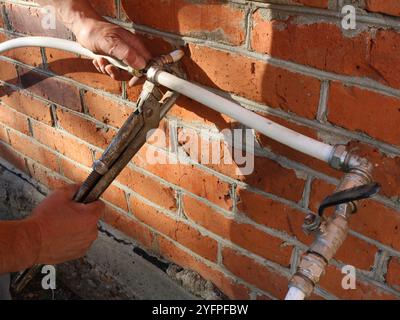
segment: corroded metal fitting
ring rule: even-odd
[[[334,217],[325,225],[325,231],[318,235],[313,243],[310,248],[310,251],[316,253],[327,261],[333,258],[333,257],[343,243],[347,236],[348,228],[348,218],[340,214],[335,213]],[[339,211],[341,208],[346,211],[351,209],[350,207],[347,204],[339,206]]]
[[[290,281],[289,287],[295,287],[299,289],[305,293],[306,297],[310,296],[312,294],[314,287],[319,281],[319,280],[324,273],[325,268],[327,263],[323,258],[310,252],[303,256],[295,274]]]
[[[342,170],[345,168],[346,158],[348,154],[347,147],[344,145],[338,145],[334,147],[329,163],[331,167],[338,170]]]
[[[346,145],[336,145],[333,150],[329,163],[332,168],[346,172],[357,171],[366,176],[370,180],[372,180],[372,176],[373,166],[369,160],[358,155],[353,151],[348,151]]]
[[[153,83],[156,83],[156,77],[158,73],[158,72],[162,70],[160,67],[156,66],[151,66],[148,70],[146,74],[148,80]]]

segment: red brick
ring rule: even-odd
[[[33,7],[29,7],[11,4],[5,4],[6,12],[9,21],[11,25],[13,30],[17,32],[35,36],[47,36],[68,39],[72,39],[72,34],[60,21],[56,20],[56,25],[54,29],[46,29],[42,27],[42,21],[46,13],[42,12],[41,9]]]
[[[328,120],[334,124],[341,126],[353,131],[358,131],[366,133],[374,138],[378,139],[391,144],[400,145],[400,138],[398,134],[398,124],[400,120],[400,99],[383,95],[356,87],[347,87],[339,83],[335,82],[331,84],[328,105],[329,113]]]
[[[311,184],[311,188],[309,204],[309,208],[315,213],[317,213],[320,205],[323,200],[328,196],[334,193],[337,187],[323,180],[318,179],[314,179]],[[328,215],[328,212],[333,213],[333,209],[327,209],[326,211]]]
[[[85,105],[88,111],[89,115],[102,122],[106,124],[120,128],[134,110],[126,105],[117,102],[106,98],[102,96],[89,91],[84,94],[83,99]]]
[[[14,110],[10,108],[0,104],[0,122],[10,127],[27,135],[30,135],[28,123],[28,118],[24,115],[15,111]]]
[[[263,9],[258,9],[253,16],[253,31],[251,37],[251,45],[254,50],[263,53],[286,60],[328,71],[349,75],[362,76],[368,76],[377,80],[382,80],[380,76],[369,63],[368,58],[369,43],[373,37],[369,32],[362,32],[353,37],[344,36],[341,29],[337,25],[323,22],[317,23],[297,23],[294,16],[284,20],[268,20],[266,13]]]
[[[366,0],[366,3],[365,3],[367,10],[374,12],[377,12],[391,15],[400,16],[400,3],[396,0],[384,0],[386,1],[378,0]]]
[[[46,51],[46,55],[49,69],[59,75],[65,76],[84,84],[99,89],[115,94],[121,94],[122,91],[121,82],[115,81],[107,75],[98,72],[90,59],[81,57],[59,50],[47,48]]]
[[[245,37],[245,12],[241,7],[210,0],[203,1],[200,3],[196,3],[186,0],[178,0],[171,2],[160,2],[156,0],[150,0],[142,2],[123,1],[123,7],[128,17],[137,24],[149,26],[161,30],[204,39],[211,39],[215,41],[240,45],[244,43]]]
[[[170,187],[164,185],[152,178],[144,175],[127,167],[120,173],[117,180],[142,196],[162,207],[167,209],[171,211],[177,211],[177,201],[175,197],[175,191]]]
[[[356,215],[351,219],[350,224],[351,229],[389,246],[390,246],[396,250],[400,250],[400,210],[391,209],[377,202],[371,200],[367,200],[362,202]]]
[[[5,23],[4,25],[4,19],[3,12],[1,12],[0,15],[0,27],[3,28],[4,28]]]
[[[46,103],[32,97],[32,96],[24,94],[20,91],[16,91],[9,87],[4,86],[0,88],[1,100],[2,102],[16,110],[34,119],[44,123],[50,125],[52,124],[52,120],[49,105]]]
[[[343,244],[339,249],[337,253],[334,258],[346,264],[352,265],[358,269],[368,270],[367,271],[371,270],[375,260],[375,256],[379,250],[375,246],[360,239],[354,236],[349,234]],[[353,217],[356,219],[358,217]]]
[[[186,247],[203,257],[211,261],[216,261],[217,257],[217,242],[211,238],[201,233],[182,221],[178,221],[171,218],[160,212],[154,208],[138,200],[137,198],[131,197],[131,210],[136,218]]]
[[[43,144],[59,152],[65,156],[82,164],[87,166],[91,166],[93,161],[92,157],[92,153],[89,147],[81,142],[53,128],[40,123],[33,123],[34,138]]]
[[[304,221],[305,215],[304,213],[287,205],[262,196],[244,189],[239,189],[238,194],[239,198],[238,203],[238,209],[245,215],[257,223],[261,224],[280,231],[285,231],[288,235],[296,237],[300,241],[306,244],[310,244],[314,239],[310,236],[305,235],[302,229],[302,225]]]
[[[67,182],[60,176],[55,174],[50,170],[39,164],[30,160],[28,160],[28,169],[31,176],[36,180],[50,189],[54,189],[61,188],[67,185]]]
[[[305,6],[321,8],[328,8],[328,0],[291,0],[295,3],[297,3]]]
[[[333,266],[328,266],[326,270],[326,274],[322,277],[319,284],[322,288],[327,290],[333,294],[340,299],[351,300],[393,300],[397,298],[393,295],[382,290],[370,283],[365,282],[357,277],[356,282],[356,289],[351,289],[347,290],[343,289],[341,283],[346,274],[342,274],[340,270]]]
[[[234,93],[240,96],[263,103],[271,107],[293,112],[301,116],[311,119],[315,118],[320,96],[320,81],[316,79],[282,69],[258,60],[254,60],[234,53],[225,52],[192,44],[189,46],[190,52],[190,59],[184,59],[189,79],[211,87],[215,87],[228,92]]]
[[[386,277],[386,280],[388,284],[398,290],[400,289],[400,259],[395,257],[391,257],[391,258],[388,265],[388,269]]]
[[[116,18],[117,16],[116,4],[115,0],[103,0],[101,1],[93,0],[88,1],[91,3],[93,7],[97,12],[98,13],[103,16],[107,16]]]
[[[17,48],[3,53],[2,55],[23,63],[36,67],[42,65],[42,57],[41,53],[40,48],[34,48],[30,47],[28,48]],[[0,33],[0,42],[2,42],[13,39],[14,37],[8,36],[5,34]]]
[[[37,95],[73,110],[81,111],[81,103],[80,96],[78,88],[70,84],[54,78],[43,75],[34,71],[19,67],[20,73],[20,81],[23,88],[27,89]]]
[[[221,161],[217,164],[212,163],[214,149],[214,145],[209,140],[199,136],[193,132],[183,129],[178,134],[178,142],[184,149],[191,158],[201,163],[201,157],[204,153],[204,150],[209,151],[208,158],[210,163],[202,163],[205,165],[227,176],[247,183],[262,190],[297,202],[301,199],[304,187],[305,181],[297,177],[295,171],[290,169],[285,168],[273,160],[263,157],[256,156],[247,152],[246,159],[254,157],[254,170],[249,175],[243,175],[241,169],[244,165],[238,165],[232,155],[236,150],[232,148],[226,148],[223,142],[214,144],[220,148]]]
[[[361,32],[351,37],[343,34],[343,30],[336,24],[323,22],[307,23],[298,23],[296,15],[285,19],[277,19],[271,20],[263,9],[258,9],[253,16],[253,29],[251,37],[251,43],[253,50],[286,60],[313,67],[318,69],[351,76],[368,77],[387,85],[399,88],[400,82],[397,76],[399,69],[399,58],[391,53],[397,49],[400,35],[392,30],[370,30]]]
[[[398,183],[400,180],[400,156],[395,157],[387,156],[380,152],[376,148],[357,142],[351,142],[348,147],[350,149],[356,148],[358,154],[369,159],[374,165],[374,169],[373,174],[374,179],[381,184],[382,188],[380,194],[387,197],[391,198],[394,200],[398,199],[400,194],[400,184]]]
[[[0,139],[1,141],[6,143],[9,144],[9,139],[8,135],[7,130],[4,126],[0,124]]]
[[[276,298],[283,299],[288,289],[288,279],[284,276],[268,267],[263,265],[248,257],[240,254],[228,248],[224,248],[222,253],[224,266],[230,271],[242,279],[258,288],[271,294]]]
[[[9,132],[10,142],[11,146],[16,150],[30,158],[38,162],[44,166],[52,170],[52,171],[59,172],[59,167],[57,158],[56,154],[39,144],[31,138],[23,135],[17,134],[12,131]]]
[[[199,103],[184,96],[181,96],[173,107],[167,115],[176,117],[184,120],[187,122],[191,122],[214,126],[218,127],[219,130],[230,128],[233,121],[227,116],[211,109]]]
[[[152,248],[153,238],[154,238],[152,232],[146,227],[134,220],[118,212],[114,209],[109,206],[106,206],[105,214],[102,221],[104,221],[140,243],[147,248]]]
[[[400,60],[398,56],[392,54],[399,49],[400,34],[398,32],[388,29],[390,30],[378,30],[371,44],[370,55],[370,61],[371,67],[375,69],[379,75],[383,84],[393,87],[398,88],[400,87],[400,81],[397,76],[400,71]]]
[[[110,143],[116,132],[112,129],[107,128],[104,126],[100,126],[94,122],[82,117],[75,113],[69,112],[65,110],[61,109],[57,109],[57,117],[59,126],[70,133],[91,144],[97,146],[101,148],[106,148]]]
[[[166,258],[185,268],[197,271],[201,276],[210,281],[220,289],[225,294],[232,299],[249,299],[249,289],[243,285],[239,284],[232,278],[225,275],[224,273],[206,265],[178,247],[172,242],[162,237],[158,236],[158,245],[160,254]]]
[[[292,247],[280,239],[270,235],[262,231],[247,223],[241,223],[225,216],[215,211],[211,208],[203,203],[190,197],[185,195],[183,199],[185,215],[191,220],[218,235],[240,246],[245,249],[269,260],[276,262],[285,266],[289,266],[292,249]]]
[[[23,172],[27,173],[29,172],[26,166],[25,159],[25,158],[14,150],[8,145],[4,143],[0,142],[0,158],[4,159],[5,160],[9,163],[13,165],[18,169]]]
[[[1,80],[11,84],[16,84],[18,81],[18,77],[17,72],[15,66],[11,63],[5,61],[1,61],[0,59],[0,78]]]
[[[149,171],[163,179],[201,197],[203,197],[225,209],[230,209],[232,206],[232,201],[230,193],[230,185],[217,177],[198,168],[193,165],[185,164],[173,164],[169,163],[165,164],[157,164],[149,163],[146,158],[146,153],[149,149],[152,155],[151,147],[145,146],[141,150],[133,159],[135,164]],[[161,158],[167,160],[167,154],[162,151],[157,151]]]
[[[257,157],[255,160],[255,170],[251,175],[246,177],[245,182],[262,190],[276,195],[296,202],[301,199],[305,182],[304,180],[297,177],[294,170],[282,167],[281,165],[274,161],[263,157]]]
[[[126,198],[125,191],[114,185],[110,185],[105,191],[102,196],[103,199],[110,202],[111,203],[120,208],[126,212],[129,211],[128,204]]]

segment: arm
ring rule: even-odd
[[[151,55],[136,35],[121,27],[108,22],[99,15],[96,12],[87,0],[36,0],[40,5],[51,5],[55,7],[59,18],[75,35],[79,43],[90,50],[96,53],[112,56],[139,70],[143,69],[151,57]],[[120,80],[128,80],[131,76],[127,73],[109,64],[107,60],[103,59],[93,60],[93,62],[98,71],[110,75],[113,79]]]
[[[11,272],[14,272],[25,269],[35,264],[39,255],[40,247],[40,231],[36,224],[27,219],[28,220],[14,221],[5,221],[0,222],[0,274]]]
[[[22,270],[36,264],[54,264],[82,257],[93,242],[97,237],[97,222],[104,210],[104,204],[99,201],[86,205],[73,202],[72,197],[79,188],[76,186],[69,186],[54,192],[39,205],[28,219],[17,221],[0,221],[0,274]]]

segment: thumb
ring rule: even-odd
[[[105,203],[100,200],[98,200],[91,203],[86,204],[82,204],[82,205],[86,211],[91,213],[92,214],[98,219],[103,215],[105,208]]]

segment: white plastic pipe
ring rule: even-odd
[[[305,294],[299,289],[295,287],[290,287],[290,288],[285,298],[285,300],[304,300],[305,298]]]
[[[0,44],[0,53],[2,53],[13,49],[25,47],[44,47],[57,49],[69,52],[87,57],[91,59],[102,57],[108,60],[112,64],[119,68],[128,71],[132,74],[133,68],[118,60],[108,56],[94,54],[93,52],[81,46],[80,44],[76,42],[63,39],[48,37],[20,37],[1,43]]]
[[[156,72],[155,81],[173,91],[177,92],[186,96],[234,119],[274,140],[286,145],[296,150],[323,161],[329,162],[334,147],[303,135],[278,124],[244,108],[238,104],[215,94],[199,86],[177,77],[164,71],[157,72],[151,68],[148,73]],[[75,42],[67,40],[48,37],[23,37],[7,41],[0,44],[0,54],[8,50],[24,47],[45,47],[58,49],[85,56],[89,58],[93,59],[99,56]],[[120,61],[110,57],[102,56],[112,64],[131,73],[133,69]]]
[[[199,86],[177,77],[164,71],[155,71],[150,68],[149,72],[156,72],[154,78],[156,82],[174,91],[178,92],[219,112],[222,113],[259,132],[270,138],[306,154],[326,162],[329,161],[334,147],[303,135],[265,118],[231,101],[213,93]]]

